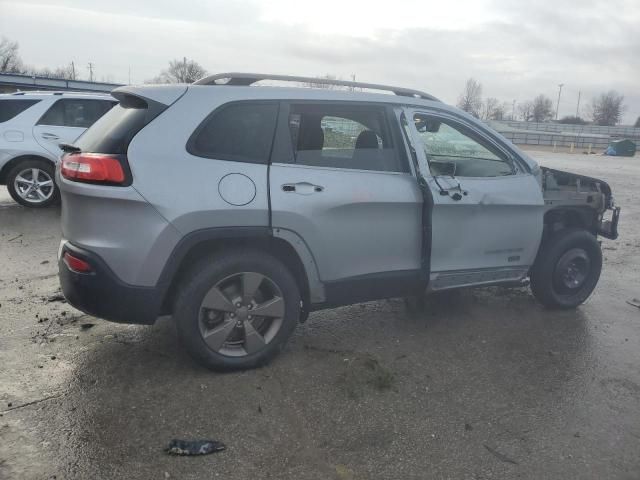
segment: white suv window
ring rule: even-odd
[[[0,101],[0,123],[10,120],[21,113],[40,101],[41,100],[25,99],[4,99]]]
[[[118,102],[105,100],[81,99],[60,99],[42,116],[37,125],[61,126],[70,127],[88,128],[115,105]]]
[[[446,172],[454,172],[455,177],[493,177],[511,175],[515,173],[509,160],[500,152],[475,135],[463,126],[452,121],[421,113],[415,113],[413,119],[427,157],[432,175],[440,175]]]

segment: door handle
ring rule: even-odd
[[[319,193],[323,191],[324,187],[306,182],[297,182],[299,183],[287,184],[282,184],[282,190],[287,193],[296,193],[302,195],[309,195],[315,193]]]
[[[45,132],[41,134],[41,137],[48,140],[59,140],[59,136],[56,135],[51,133]]]

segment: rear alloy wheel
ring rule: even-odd
[[[251,368],[265,364],[279,352],[295,328],[300,314],[300,295],[294,278],[282,264],[272,257],[255,252],[243,253],[230,253],[221,258],[211,257],[183,287],[177,299],[174,314],[181,339],[191,354],[204,365],[215,370],[231,370]]]
[[[602,254],[596,238],[593,234],[584,230],[574,229],[566,229],[558,232],[544,242],[531,272],[531,287],[535,297],[545,306],[553,308],[573,308],[584,302],[594,290],[600,276],[602,264]]]
[[[42,160],[27,160],[20,163],[11,170],[7,178],[7,187],[10,194],[15,201],[24,206],[39,208],[48,206],[59,201],[59,193],[54,181],[54,166],[50,162]]]

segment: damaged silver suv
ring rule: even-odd
[[[71,304],[88,313],[117,322],[152,324],[160,315],[172,315],[184,345],[203,365],[220,370],[251,368],[266,363],[280,351],[298,323],[314,310],[366,301],[470,286],[530,284],[535,297],[547,307],[573,308],[585,301],[597,285],[603,261],[597,235],[616,239],[619,213],[608,185],[601,180],[539,167],[531,158],[481,122],[423,92],[380,85],[267,75],[229,73],[207,77],[192,85],[121,87],[112,93],[120,102],[70,146],[56,173],[62,196],[62,240],[59,253],[59,273],[63,292]],[[309,84],[328,83],[341,88],[299,88]]]

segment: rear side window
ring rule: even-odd
[[[121,102],[111,109],[80,137],[74,144],[84,152],[119,154],[126,154],[129,144],[135,135],[160,112],[150,113],[146,102],[133,96],[126,96]]]
[[[90,127],[94,123],[115,105],[116,101],[82,99],[60,99],[42,116],[37,125],[61,126],[85,128]]]
[[[274,133],[278,111],[278,103],[265,103],[243,102],[224,106],[216,111],[203,122],[196,130],[187,144],[187,150],[194,155],[210,158],[234,161],[267,164],[269,159]]]
[[[5,100],[0,100],[0,123],[8,121],[29,108],[41,100],[17,99],[7,99]]]
[[[289,117],[289,128],[295,155],[295,163],[310,166],[392,172],[407,172],[407,165],[401,159],[394,147],[393,138],[387,121],[384,107],[363,105],[351,105],[318,103],[312,104],[291,105]]]

